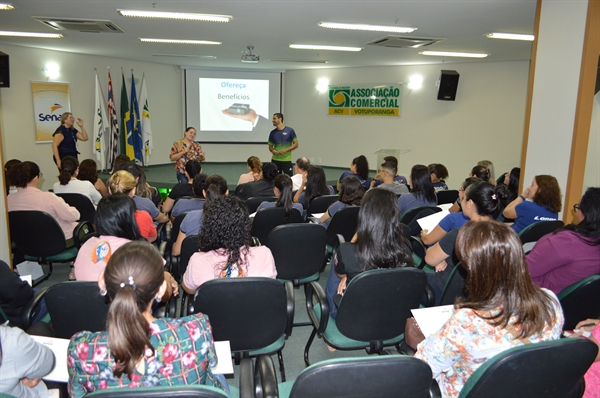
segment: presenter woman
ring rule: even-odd
[[[188,126],[184,133],[184,138],[177,141],[172,146],[170,154],[170,160],[176,162],[177,179],[179,183],[188,183],[188,179],[185,175],[185,164],[190,160],[196,160],[202,162],[205,160],[205,155],[200,145],[194,141],[196,134],[196,129]]]
[[[88,135],[84,127],[84,123],[82,119],[78,118],[77,123],[81,130],[79,131],[73,127],[75,120],[72,113],[66,112],[61,115],[61,124],[53,134],[52,149],[54,161],[59,169],[61,169],[61,159],[68,155],[77,158],[78,153],[76,145],[77,140],[86,141],[89,139]]]

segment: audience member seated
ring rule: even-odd
[[[321,225],[327,228],[333,215],[339,210],[348,206],[360,206],[364,193],[364,189],[357,177],[349,176],[342,180],[341,188],[339,194],[339,199],[328,207],[327,211],[323,214],[319,220]]]
[[[207,178],[203,192],[205,198],[205,204],[203,209],[189,212],[182,221],[178,235],[175,242],[173,244],[171,251],[172,255],[176,256],[180,255],[181,247],[184,239],[189,235],[193,235],[198,234],[202,227],[204,208],[208,206],[216,197],[229,194],[227,182],[223,177],[217,174],[213,174]]]
[[[508,194],[506,187],[502,185],[496,187],[486,182],[478,181],[471,184],[464,193],[463,214],[473,221],[487,221],[496,219],[501,212],[505,205]],[[434,291],[436,296],[436,304],[439,304],[443,290],[457,262],[455,251],[455,244],[460,230],[455,228],[447,233],[439,242],[427,250],[425,259],[427,264],[434,266],[436,272],[427,274],[428,282]]]
[[[566,287],[592,275],[600,273],[600,188],[588,188],[578,205],[577,203],[574,207],[577,224],[570,224],[555,232],[542,237],[527,256],[527,261],[532,279],[535,284],[553,291],[557,294]]]
[[[134,176],[136,183],[136,197],[147,199],[152,202],[155,208],[158,209],[162,201],[162,197],[156,188],[149,185],[147,182],[145,173],[142,167],[132,162],[127,162],[120,165],[120,170],[124,170],[130,172]],[[140,201],[136,200],[136,204],[139,206]],[[157,218],[152,213],[153,218]],[[158,221],[162,223],[167,221]]]
[[[600,350],[599,353],[595,360],[584,376],[585,384],[585,390],[582,398],[597,398],[600,394]],[[575,328],[576,334],[574,337],[578,337],[586,336],[582,333],[591,333],[587,338],[600,347],[600,319],[587,319],[578,323]]]
[[[448,190],[448,186],[446,185],[445,180],[449,175],[447,168],[443,164],[434,163],[427,166],[431,175],[431,180],[433,185],[436,192],[442,190]]]
[[[426,361],[430,366],[444,397],[457,397],[472,373],[487,360],[507,349],[524,344],[560,339],[564,318],[558,299],[552,292],[537,287],[532,282],[528,272],[524,254],[519,237],[507,225],[494,221],[468,222],[460,231],[456,245],[458,257],[467,271],[466,286],[469,296],[465,299],[458,299],[451,317],[440,330],[431,335],[419,344],[415,357]]]
[[[55,364],[55,358],[51,349],[43,344],[38,343],[26,333],[17,327],[11,327],[0,324],[0,376],[0,393],[13,397],[49,397],[50,392],[41,379],[51,371]]]
[[[277,202],[270,202],[264,201],[258,206],[257,211],[267,208],[276,207],[283,207],[285,210],[285,216],[286,218],[290,216],[293,208],[299,211],[301,215],[304,214],[304,208],[298,203],[293,203],[292,190],[292,180],[287,174],[278,174],[273,181],[273,190],[274,194],[277,198]]]
[[[279,173],[276,165],[271,162],[264,163],[258,180],[256,181],[238,185],[236,189],[235,195],[244,200],[245,200],[251,197],[260,197],[273,196],[273,180]]]
[[[98,173],[97,166],[96,162],[92,159],[85,159],[80,163],[79,168],[79,172],[76,179],[83,181],[89,181],[103,197],[108,195],[108,192],[106,186],[102,180],[98,178]]]
[[[199,236],[199,252],[192,255],[182,281],[182,287],[188,294],[194,294],[200,285],[209,280],[217,278],[232,278],[248,276],[275,278],[277,274],[274,259],[269,248],[265,246],[251,247],[251,222],[246,205],[239,198],[232,196],[218,196],[204,210],[203,226]]]
[[[294,169],[295,173],[292,177],[291,176],[293,185],[292,191],[296,191],[300,188],[302,181],[304,175],[306,175],[310,166],[310,161],[305,157],[297,158]]]
[[[6,190],[6,195],[17,192],[17,188],[14,186],[10,185],[8,178],[7,179],[9,169],[14,165],[17,164],[22,163],[20,160],[16,159],[12,159],[8,161],[7,161],[4,166],[4,171]]]
[[[205,173],[200,173],[194,177],[191,181],[193,196],[192,198],[187,198],[183,197],[178,199],[173,208],[171,212],[171,218],[177,217],[179,214],[196,210],[200,210],[204,207],[205,201],[204,194],[203,196],[204,187],[207,177]]]
[[[398,169],[398,160],[396,157],[392,156],[385,156],[383,159],[384,163],[389,161],[393,163],[397,171]],[[409,183],[408,182],[405,176],[399,175],[395,175],[394,178],[394,182],[407,185]],[[382,182],[376,179],[374,177],[373,180],[376,180],[374,187],[378,187],[381,183]]]
[[[174,385],[201,384],[215,386],[228,392],[228,386],[223,375],[214,375],[211,371],[217,360],[208,317],[201,313],[177,319],[162,318],[158,320],[152,316],[152,304],[169,296],[176,285],[168,273],[164,273],[162,257],[154,247],[142,240],[125,244],[112,255],[98,281],[101,292],[108,295],[111,302],[106,321],[106,331],[96,332],[82,331],[72,336],[68,349],[69,395],[76,398],[82,397],[91,392],[108,389]]]
[[[475,165],[477,166],[473,167],[469,176],[478,178],[493,185],[495,185],[495,183],[490,176],[490,171],[487,167],[480,165]]]
[[[133,176],[128,171],[121,170],[112,174],[108,181],[107,181],[109,194],[114,194],[121,193],[127,195],[135,201],[136,182]],[[151,243],[157,239],[157,231],[149,212],[139,209],[136,204],[135,219],[139,229],[140,234]]]
[[[478,166],[482,166],[486,168],[488,172],[489,177],[489,181],[492,185],[496,185],[496,181],[494,165],[492,161],[486,160],[482,160],[477,163]]]
[[[453,229],[462,227],[465,223],[469,221],[469,218],[462,212],[454,212],[449,214],[441,220],[439,224],[430,232],[427,230],[422,230],[420,235],[423,243],[429,246],[435,244]],[[464,192],[470,185],[481,180],[473,177],[468,177],[462,184],[461,188],[459,190],[459,201],[464,201]]]
[[[344,172],[340,177],[337,184],[337,191],[341,190],[341,183],[345,177],[349,176],[353,176],[359,179],[365,190],[369,189],[370,185],[369,176],[369,167],[367,158],[363,155],[360,155],[352,160],[350,167],[350,172]]]
[[[322,167],[318,166],[309,166],[309,169],[307,173],[303,178],[301,185],[299,189],[294,196],[294,203],[300,203],[307,210],[312,200],[317,197],[325,195],[332,195],[336,193],[333,187],[327,185],[326,176]]]
[[[73,231],[80,216],[79,211],[75,208],[70,206],[61,198],[50,192],[44,192],[37,188],[40,178],[42,174],[37,163],[27,161],[11,166],[8,175],[9,184],[17,187],[18,191],[7,196],[7,207],[8,211],[18,211],[23,210],[42,211],[48,213],[56,220],[63,231],[67,242],[67,247],[73,246]]]
[[[193,179],[198,175],[202,173],[202,167],[200,162],[195,160],[190,160],[185,165],[185,169],[184,174],[188,181],[184,183],[177,183],[172,189],[162,206],[162,211],[166,213],[171,211],[177,199],[186,196],[190,197],[195,196],[192,188]]]
[[[102,196],[98,190],[94,186],[91,182],[77,179],[77,177],[79,170],[79,163],[76,157],[70,156],[65,156],[61,161],[60,173],[58,177],[60,180],[53,185],[53,190],[55,194],[70,193],[74,193],[83,195],[89,198],[95,208],[102,197]]]
[[[509,203],[516,199],[519,194],[520,170],[519,166],[514,168],[510,172],[505,174],[504,183],[507,187],[509,191]]]
[[[398,205],[401,214],[415,207],[432,206],[437,206],[437,199],[428,168],[423,165],[416,165],[412,167],[410,177],[410,184],[412,188],[411,193],[401,195],[398,199]]]
[[[562,208],[561,191],[558,182],[555,177],[547,175],[539,175],[535,176],[530,187],[526,188],[522,195],[509,203],[503,213],[505,218],[514,219],[515,221],[512,227],[517,233],[526,227],[538,221],[552,221],[558,219],[558,213]]]
[[[135,215],[136,211],[135,204],[132,198],[122,193],[116,193],[101,199],[95,217],[95,227],[99,236],[89,238],[79,250],[74,265],[74,271],[76,279],[82,281],[97,281],[99,276],[104,270],[110,258],[117,249],[130,241],[143,239],[136,221]]]
[[[130,162],[131,160],[128,156],[128,155],[123,154],[119,154],[113,161],[111,175],[117,171],[122,169],[120,168],[123,163]]]
[[[396,196],[390,191],[383,189],[375,189],[369,191],[364,195],[358,217],[358,225],[357,232],[351,242],[342,243],[334,255],[326,289],[326,294],[329,304],[331,316],[335,319],[337,315],[337,307],[334,301],[336,294],[342,294],[349,281],[363,271],[381,268],[392,268],[410,266],[414,266],[410,245],[402,235],[399,210],[396,204]]]
[[[399,183],[393,180],[396,175],[397,170],[393,162],[387,161],[382,164],[377,173],[373,179],[370,184],[371,188],[375,187],[375,184],[377,181],[382,182],[375,188],[380,188],[387,189],[391,191],[398,196],[402,194],[409,193],[408,187],[404,184]]]
[[[20,279],[17,275],[9,266],[6,262],[0,260],[0,307],[8,319],[10,326],[23,327],[21,320],[21,315],[25,306],[32,300],[35,290],[25,281]],[[32,324],[38,321],[47,314],[47,310],[44,299],[42,300],[37,314],[32,321]],[[0,367],[0,374],[2,373]]]
[[[245,183],[257,181],[259,177],[262,169],[262,163],[259,158],[255,156],[252,156],[247,159],[247,163],[248,173],[240,175],[237,185],[240,185]]]

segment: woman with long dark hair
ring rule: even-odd
[[[363,155],[360,155],[352,160],[350,167],[350,172],[344,172],[340,177],[337,184],[337,190],[340,191],[342,182],[346,177],[351,176],[358,178],[362,185],[365,190],[368,190],[370,186],[369,175],[369,166],[367,158]]]
[[[407,194],[402,194],[397,201],[401,214],[413,208],[427,206],[437,206],[437,199],[433,185],[431,181],[431,175],[427,166],[421,165],[416,165],[412,167],[410,177],[411,193]]]
[[[356,235],[352,242],[342,243],[332,259],[330,275],[327,283],[326,292],[330,308],[330,314],[335,318],[337,314],[337,308],[333,300],[334,294],[341,294],[350,280],[362,272],[373,269],[413,266],[412,251],[408,243],[402,234],[399,210],[396,204],[396,195],[389,190],[381,189],[374,189],[367,192],[363,197],[358,217],[358,226]]]
[[[561,190],[555,177],[548,175],[539,175],[535,176],[530,187],[526,188],[522,195],[521,195],[508,204],[503,213],[505,218],[514,219],[515,221],[512,227],[517,233],[526,227],[537,221],[549,221],[558,219],[558,213],[562,208]]]
[[[193,181],[196,176],[202,173],[202,166],[200,162],[196,160],[190,160],[185,165],[184,174],[186,178],[186,182],[176,184],[169,193],[162,206],[161,210],[166,213],[171,211],[176,201],[182,197],[187,196],[191,197],[195,195],[193,188]],[[201,191],[198,195],[201,196]]]
[[[272,202],[264,201],[258,206],[257,211],[267,208],[274,207],[281,207],[285,209],[285,216],[286,218],[290,216],[293,208],[299,211],[301,215],[304,213],[304,209],[301,204],[293,202],[292,187],[292,178],[285,174],[278,174],[273,181],[273,189],[274,193],[277,198],[277,202]]]
[[[537,287],[531,281],[521,243],[517,235],[507,225],[494,221],[468,222],[460,231],[456,245],[458,258],[467,271],[466,286],[468,298],[456,300],[453,314],[440,330],[428,337],[419,344],[415,357],[423,360],[429,364],[442,392],[442,397],[457,397],[472,373],[487,360],[505,350],[526,343],[535,343],[560,338],[564,319],[559,302],[552,292]]]
[[[77,333],[71,339],[68,350],[69,395],[78,398],[94,391],[109,389],[172,385],[202,384],[221,388],[228,393],[228,386],[223,375],[213,375],[210,367],[216,365],[216,355],[208,317],[200,313],[177,319],[162,318],[158,319],[153,317],[151,308],[154,301],[160,301],[171,295],[172,281],[169,275],[164,273],[163,259],[155,248],[146,242],[137,241],[125,244],[112,255],[98,281],[101,294],[106,294],[111,301],[106,321],[106,331],[92,333],[87,331]]]
[[[562,290],[568,286],[594,274],[600,273],[600,188],[588,188],[581,199],[580,203],[574,206],[576,223],[569,224],[551,234],[546,235],[539,240],[527,256],[527,262],[533,282],[540,287],[544,287],[558,294]]]
[[[275,278],[277,274],[273,257],[269,248],[265,246],[250,247],[251,239],[251,222],[246,205],[238,198],[234,196],[217,196],[204,210],[202,231],[200,231],[198,243],[199,252],[192,255],[182,281],[183,289],[190,294],[194,294],[200,285],[209,280],[216,278],[229,278],[249,276],[255,276]]]
[[[520,167],[514,167],[510,172],[505,174],[504,183],[507,187],[509,191],[509,203],[516,199],[518,197],[519,193],[520,171]]]
[[[90,181],[79,180],[77,177],[79,173],[79,163],[76,157],[68,156],[64,156],[61,161],[60,173],[58,177],[59,181],[54,184],[53,189],[54,193],[58,194],[67,193],[75,193],[83,195],[90,199],[95,208],[102,197],[102,196]]]
[[[88,181],[93,184],[97,191],[104,197],[108,195],[108,192],[106,186],[102,180],[98,178],[98,173],[97,166],[96,162],[92,159],[85,159],[80,163],[79,168],[79,172],[77,176],[77,180]]]
[[[294,203],[300,203],[307,210],[312,200],[317,197],[325,195],[331,195],[335,194],[333,187],[327,185],[326,176],[322,167],[318,166],[310,166],[306,175],[304,175],[301,185],[294,197]]]
[[[336,212],[342,208],[349,206],[360,206],[364,193],[364,189],[358,178],[349,175],[342,180],[341,188],[339,194],[339,199],[328,207],[327,211],[323,214],[319,220],[321,225],[327,228],[331,219]]]

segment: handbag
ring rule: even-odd
[[[404,336],[405,343],[414,350],[416,350],[419,343],[425,339],[425,337],[418,325],[414,317],[411,317],[406,320]]]

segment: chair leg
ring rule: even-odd
[[[283,362],[282,350],[281,350],[277,352],[278,359],[280,367],[280,372],[282,380],[282,382],[285,382],[286,380],[285,373],[284,360]]]
[[[305,347],[304,354],[304,360],[307,367],[310,366],[309,357],[309,351],[313,341],[316,335],[316,330],[313,326],[313,331],[312,331],[310,336]]]
[[[42,282],[46,280],[51,276],[53,271],[53,267],[52,263],[49,262],[48,265],[48,273],[45,273],[44,276],[41,277],[32,282],[32,287],[34,287]]]

